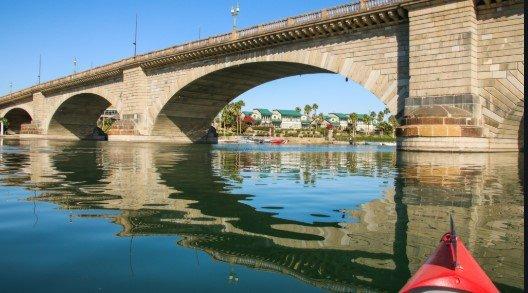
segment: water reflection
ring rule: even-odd
[[[118,236],[157,235],[179,235],[183,237],[178,245],[199,249],[222,261],[286,274],[318,287],[341,291],[359,289],[394,291],[400,288],[434,248],[448,225],[448,212],[454,213],[459,234],[494,281],[504,290],[520,290],[523,286],[523,201],[521,189],[522,176],[517,154],[464,154],[396,153],[391,149],[335,147],[285,147],[279,148],[260,146],[181,146],[146,144],[33,141],[4,141],[1,151],[0,171],[3,185],[21,186],[42,191],[29,199],[50,202],[68,210],[81,210],[80,216],[109,218],[121,227]]]

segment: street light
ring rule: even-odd
[[[73,61],[74,67],[74,75],[76,73],[77,69],[77,61],[75,56]]]
[[[238,1],[236,7],[232,6],[230,11],[233,18],[233,30],[236,30],[237,24],[237,17],[239,13],[240,10],[239,5],[239,4]]]
[[[9,84],[10,89],[10,93],[12,93],[12,88],[13,84],[11,81]]]

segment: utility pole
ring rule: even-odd
[[[233,18],[233,30],[236,30],[237,28],[237,17],[239,13],[240,10],[239,5],[239,4],[238,1],[236,7],[232,6],[230,11]]]
[[[39,58],[38,71],[38,84],[42,83],[41,82],[41,54],[39,54]]]
[[[138,16],[136,12],[135,20],[135,24],[134,39],[133,46],[134,44],[134,58],[136,58],[137,52],[137,32]]]

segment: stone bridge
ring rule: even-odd
[[[441,151],[517,151],[521,149],[524,134],[522,129],[524,104],[524,27],[523,1],[517,0],[429,0],[363,0],[359,3],[339,6],[192,42],[130,58],[34,86],[0,97],[0,117],[7,117],[10,129],[24,136],[83,139],[92,130],[103,111],[111,105],[121,114],[123,121],[110,130],[109,140],[168,141],[183,143],[204,141],[206,132],[218,112],[229,102],[244,92],[264,83],[284,77],[315,73],[329,73],[338,74],[360,84],[380,99],[398,119],[401,125],[397,130],[399,149]]]

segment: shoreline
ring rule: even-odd
[[[279,137],[287,140],[287,144],[306,145],[350,145],[349,141],[343,141],[337,140],[329,141],[324,138],[310,138],[288,137]],[[369,141],[365,140],[360,140],[356,141],[356,145],[379,145],[396,146],[396,140],[391,141],[381,140],[377,141],[373,139],[373,140]],[[243,136],[226,136],[228,137],[218,136],[218,143],[234,143]]]

